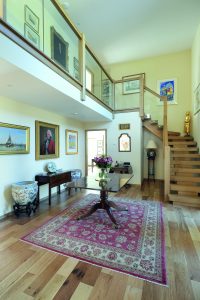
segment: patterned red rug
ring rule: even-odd
[[[151,201],[136,201],[132,199],[124,198],[114,197],[111,199],[119,205],[128,208],[128,211],[117,211],[113,210],[113,214],[120,225],[119,229],[115,229],[110,219],[105,211],[100,209],[87,218],[81,220],[77,220],[78,217],[87,211],[94,203],[98,201],[98,195],[93,194],[89,194],[78,202],[71,205],[57,216],[51,219],[47,223],[20,239],[22,240],[41,247],[97,265],[109,268],[153,282],[166,285],[165,247],[164,238],[164,230],[162,216],[162,208],[160,203]]]

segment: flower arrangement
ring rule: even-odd
[[[112,156],[102,155],[98,157],[94,157],[94,161],[99,168],[110,168],[112,164],[113,161],[111,157]]]

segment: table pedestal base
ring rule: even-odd
[[[80,220],[85,218],[91,215],[98,209],[105,209],[112,222],[115,224],[115,227],[117,230],[118,226],[117,222],[112,213],[111,207],[118,211],[125,211],[129,210],[126,208],[122,208],[118,206],[112,201],[108,201],[108,191],[106,190],[101,190],[100,193],[100,202],[97,203],[93,205],[89,211],[85,214],[77,218],[77,220]]]

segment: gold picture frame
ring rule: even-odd
[[[66,153],[67,155],[78,154],[78,131],[72,130],[70,130],[66,129]]]
[[[0,122],[0,134],[1,138],[0,145],[0,154],[6,155],[13,154],[28,154],[30,151],[30,129],[29,127],[12,124]]]
[[[36,147],[35,148],[36,153],[35,151],[36,160],[44,159],[48,159],[55,158],[59,157],[59,125],[52,124],[36,120],[35,123],[36,134],[35,135],[35,143]]]

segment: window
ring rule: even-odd
[[[87,67],[86,69],[86,89],[91,92],[93,92],[93,74]]]

